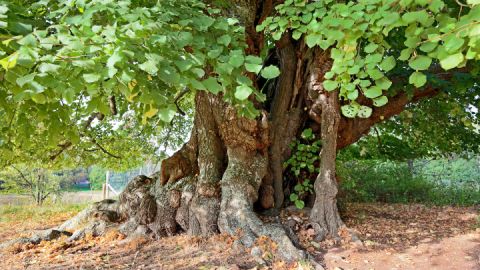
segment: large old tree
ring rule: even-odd
[[[476,83],[480,53],[480,1],[468,0],[464,3],[439,0],[278,1],[240,0],[230,1],[166,0],[153,1],[139,0],[56,0],[22,1],[0,3],[1,60],[0,81],[0,143],[2,160],[32,152],[32,141],[42,144],[43,159],[54,161],[88,151],[119,159],[122,153],[113,153],[117,138],[137,140],[143,135],[145,141],[180,115],[185,115],[182,102],[194,101],[195,113],[190,138],[178,152],[163,161],[161,171],[150,177],[139,176],[130,183],[115,206],[98,209],[110,213],[110,219],[121,220],[126,231],[144,230],[160,236],[182,230],[192,234],[240,233],[244,244],[252,244],[259,235],[266,235],[280,243],[285,258],[297,258],[301,255],[292,245],[282,228],[262,223],[253,209],[277,209],[285,206],[284,162],[290,157],[289,144],[309,127],[321,140],[319,172],[314,184],[315,198],[310,218],[317,229],[317,239],[336,235],[343,224],[336,206],[337,185],[335,167],[336,151],[356,142],[375,124],[398,114],[419,100],[441,98],[443,103],[456,104],[456,118],[462,118],[467,128],[475,128],[477,121],[475,106],[479,105],[479,91]]]

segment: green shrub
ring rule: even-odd
[[[93,190],[101,190],[102,188],[103,183],[105,183],[106,171],[106,170],[100,167],[96,166],[92,166],[89,170],[88,178],[91,186],[92,191]]]
[[[473,186],[469,186],[458,184],[448,184],[430,181],[421,175],[416,175],[412,174],[406,163],[385,161],[380,161],[355,161],[347,162],[338,166],[338,172],[342,180],[340,184],[340,200],[343,202],[374,202],[397,203],[420,203],[438,205],[472,205],[480,203],[480,191]]]

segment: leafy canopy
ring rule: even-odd
[[[276,7],[276,14],[266,19],[261,25],[257,26],[257,30],[269,32],[274,40],[279,40],[286,31],[290,31],[294,39],[303,39],[309,48],[317,47],[329,51],[333,62],[331,70],[326,73],[323,87],[328,91],[339,90],[339,97],[348,101],[342,108],[342,113],[347,117],[358,117],[367,118],[372,114],[372,109],[357,102],[360,95],[370,100],[373,105],[379,107],[388,103],[388,94],[395,90],[393,76],[399,73],[409,73],[408,83],[417,88],[425,86],[428,80],[435,80],[434,74],[440,67],[444,70],[465,67],[468,60],[480,60],[480,2],[476,0],[468,0],[466,5],[461,6],[453,1],[433,0],[366,0],[338,2],[331,0],[314,1],[294,0],[288,0]]]
[[[148,121],[160,128],[172,120],[177,111],[174,101],[179,92],[186,88],[193,90],[206,90],[216,94],[222,92],[226,100],[236,105],[241,113],[247,116],[255,116],[256,110],[247,99],[252,93],[260,100],[266,99],[253,85],[252,81],[244,75],[246,71],[258,74],[268,79],[278,76],[280,70],[273,66],[264,67],[262,59],[256,56],[245,55],[244,29],[237,19],[220,16],[220,11],[196,0],[131,1],[97,0],[42,0],[32,1],[0,2],[0,109],[1,121],[0,148],[3,152],[0,156],[10,158],[16,149],[24,153],[36,138],[49,138],[45,152],[51,152],[60,145],[78,145],[84,143],[98,142],[102,135],[104,143],[111,143],[116,136],[128,139],[138,139],[140,145],[149,139],[148,134],[158,133],[157,129],[143,127]],[[97,132],[80,127],[93,112],[109,116],[113,121],[102,121],[96,128]],[[134,122],[134,126],[142,130],[143,135],[123,129],[128,122]],[[112,95],[116,98],[116,109],[120,114],[113,117],[109,99]]]
[[[126,150],[133,157],[144,150],[154,135],[173,119],[178,110],[174,101],[184,89],[203,90],[223,95],[224,99],[237,107],[242,115],[252,117],[258,113],[249,98],[253,96],[262,103],[266,98],[252,81],[256,74],[270,80],[281,73],[276,66],[264,66],[262,58],[245,54],[245,29],[236,18],[222,16],[222,11],[198,0],[167,0],[155,1],[133,0],[17,0],[0,2],[0,158],[2,163],[9,163],[14,157],[37,153],[46,161],[61,148],[110,151],[114,149]],[[388,97],[402,91],[410,92],[417,88],[432,85],[460,95],[463,90],[439,79],[438,71],[466,67],[472,73],[461,80],[472,82],[477,78],[475,65],[480,58],[480,3],[476,0],[469,0],[461,6],[453,1],[431,0],[367,0],[336,2],[329,0],[317,1],[288,0],[276,7],[276,12],[256,28],[277,40],[288,31],[294,39],[302,40],[311,48],[319,47],[329,53],[333,61],[332,69],[326,74],[323,86],[327,91],[338,90],[343,103],[342,112],[346,117],[369,118],[373,111],[369,104],[379,107],[388,103]],[[469,84],[475,94],[463,105],[478,102],[478,84]],[[99,114],[109,118],[98,117],[94,125],[84,125],[92,114]],[[407,77],[407,85],[393,79]],[[112,110],[111,97],[115,97],[115,110]],[[359,102],[362,96],[370,102]],[[91,151],[83,151],[82,159]],[[132,144],[118,143],[124,139]]]

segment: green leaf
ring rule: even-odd
[[[318,41],[321,40],[321,35],[315,34],[310,34],[306,36],[305,41],[308,47],[311,48],[315,46],[316,46]]]
[[[411,48],[407,48],[402,50],[398,59],[402,61],[405,61],[409,59],[413,51]]]
[[[384,72],[387,72],[391,70],[395,67],[396,63],[396,61],[394,57],[392,56],[388,56],[381,62],[380,67]]]
[[[300,200],[296,200],[295,202],[295,206],[299,209],[303,209],[305,205],[304,201]]]
[[[308,140],[308,139],[312,139],[314,136],[313,132],[311,128],[308,128],[304,130],[301,135],[302,138]]]
[[[189,81],[192,88],[192,89],[201,90],[207,90],[205,86],[199,81],[195,79],[190,79]]]
[[[427,79],[426,75],[420,72],[415,72],[411,74],[409,78],[409,83],[413,85],[418,88],[419,87],[421,87],[426,84],[427,80]]]
[[[95,61],[94,61],[90,59],[88,60],[76,60],[72,62],[72,65],[75,66],[83,68],[90,68],[94,66],[95,66]]]
[[[358,97],[359,92],[358,91],[356,88],[354,91],[348,92],[347,97],[349,100],[353,100],[352,101],[357,99]]]
[[[158,110],[158,116],[161,120],[165,122],[170,123],[174,117],[176,113],[176,111],[173,106],[172,108],[165,108]]]
[[[240,54],[236,54],[231,56],[230,57],[229,62],[232,66],[237,68],[243,65],[244,61],[244,56]]]
[[[357,116],[361,118],[366,118],[370,117],[373,111],[372,108],[365,106],[362,105],[358,111]]]
[[[235,96],[238,100],[245,100],[252,94],[253,90],[252,88],[246,85],[240,85],[236,87]]]
[[[195,68],[191,69],[191,73],[192,72],[199,78],[201,78],[205,75],[205,71],[203,69],[199,68]]]
[[[72,89],[66,89],[66,90],[62,92],[62,96],[67,102],[67,103],[71,104],[74,101],[75,97],[75,91]]]
[[[245,63],[245,67],[248,72],[252,72],[256,74],[257,74],[262,70],[263,66],[264,65]]]
[[[272,65],[265,67],[261,72],[261,76],[265,78],[266,79],[272,79],[277,77],[280,75],[280,71],[278,67]]]
[[[343,115],[349,118],[353,118],[357,115],[358,111],[358,106],[350,105],[350,104],[348,105],[344,105],[341,107],[341,111]]]
[[[108,58],[106,66],[112,68],[110,67],[114,67],[115,64],[119,62],[123,59],[121,55],[118,51],[116,51]]]
[[[386,96],[383,96],[373,99],[373,105],[377,107],[379,107],[383,106],[388,103],[388,98]]]
[[[368,88],[364,93],[366,97],[372,99],[378,97],[382,95],[382,88],[378,86],[373,86],[369,88]]]
[[[211,77],[210,77],[202,82],[205,87],[206,87],[208,91],[214,94],[217,94],[223,90],[223,87],[219,84],[215,78]]]
[[[95,74],[89,73],[91,74],[83,74],[83,79],[84,77],[85,82],[89,83],[93,83],[99,81],[101,76],[99,74]]]
[[[213,59],[216,59],[217,58],[222,54],[223,50],[222,48],[218,48],[216,49],[210,50],[207,55],[209,55],[207,56]]]
[[[384,77],[380,79],[375,82],[377,86],[384,90],[388,90],[392,84],[392,83],[388,78]]]
[[[427,53],[432,52],[438,45],[438,43],[436,42],[425,42],[427,43],[423,43],[420,47],[420,50]]]
[[[19,85],[21,87],[25,86],[24,85],[33,81],[36,75],[36,73],[33,73],[20,77],[16,80],[17,85]]]
[[[437,13],[442,9],[444,8],[444,2],[441,0],[435,0],[431,1],[431,2],[429,6],[429,9],[434,12]]]
[[[370,77],[375,80],[377,80],[385,76],[384,75],[384,74],[376,68],[372,68],[374,69],[368,69],[367,72]]]
[[[247,63],[261,65],[262,65],[263,62],[261,58],[257,56],[251,55],[249,55],[245,57],[246,64]]]
[[[231,39],[230,35],[224,35],[222,36],[217,39],[217,43],[224,45],[226,47],[230,44],[231,40]]]
[[[16,66],[19,55],[17,52],[14,53],[0,60],[0,65],[6,70],[8,70],[13,68]]]
[[[326,91],[332,91],[338,88],[338,82],[330,80],[326,80],[323,82],[323,86]]]
[[[296,40],[300,39],[300,37],[301,37],[303,33],[301,31],[295,30],[294,32],[293,30],[292,38]]]
[[[413,59],[409,61],[409,66],[413,69],[418,71],[419,70],[427,70],[430,66],[432,62],[432,58],[423,55],[419,55]]]
[[[373,53],[378,47],[378,45],[374,43],[371,43],[367,45],[364,49],[365,52],[368,53]]]
[[[473,6],[478,5],[480,4],[480,0],[468,0],[466,1],[467,3],[468,4]]]
[[[289,199],[290,197],[290,201],[293,201],[291,202],[298,200],[298,195],[294,193],[291,193]]]
[[[46,99],[45,95],[41,93],[37,93],[37,94],[32,95],[32,100],[36,103],[40,104],[44,104],[46,103]]]
[[[480,24],[478,24],[474,26],[470,29],[469,34],[470,37],[479,36],[480,36]]]
[[[464,59],[464,55],[461,53],[456,53],[458,54],[451,55],[441,60],[440,59],[440,64],[443,69],[448,70],[453,68],[458,67],[458,65],[462,63]]]
[[[139,68],[144,71],[151,75],[156,75],[158,71],[158,68],[155,62],[151,60],[149,60],[139,65]]]
[[[57,73],[57,72],[60,67],[61,66],[49,63],[42,63],[38,68],[39,71],[43,73]]]
[[[429,17],[429,14],[424,10],[419,10],[421,11],[408,12],[403,15],[402,16],[403,21],[409,24],[412,23],[416,22],[420,22],[421,24],[426,25],[428,21]]]
[[[446,38],[443,46],[447,52],[451,53],[455,52],[461,48],[465,42],[466,41],[462,38],[458,37],[457,36],[456,32],[455,34],[451,34]]]

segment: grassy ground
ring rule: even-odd
[[[47,229],[58,225],[72,217],[86,206],[86,204],[47,204],[42,206],[30,205],[0,205],[0,242],[6,241],[18,237],[29,236],[33,231]]]
[[[47,204],[42,206],[30,205],[6,205],[0,206],[0,223],[6,223],[13,222],[21,220],[21,221],[40,222],[43,220],[49,220],[61,216],[70,216],[75,214],[84,208],[88,204]]]
[[[78,191],[76,192],[64,192],[61,197],[55,199],[62,204],[72,205],[70,204],[80,204],[89,203],[102,200],[102,191]],[[14,206],[23,205],[26,207],[34,202],[29,196],[20,194],[0,194],[0,206],[5,205],[9,205]],[[49,205],[52,205],[53,198],[49,198],[46,203]]]

